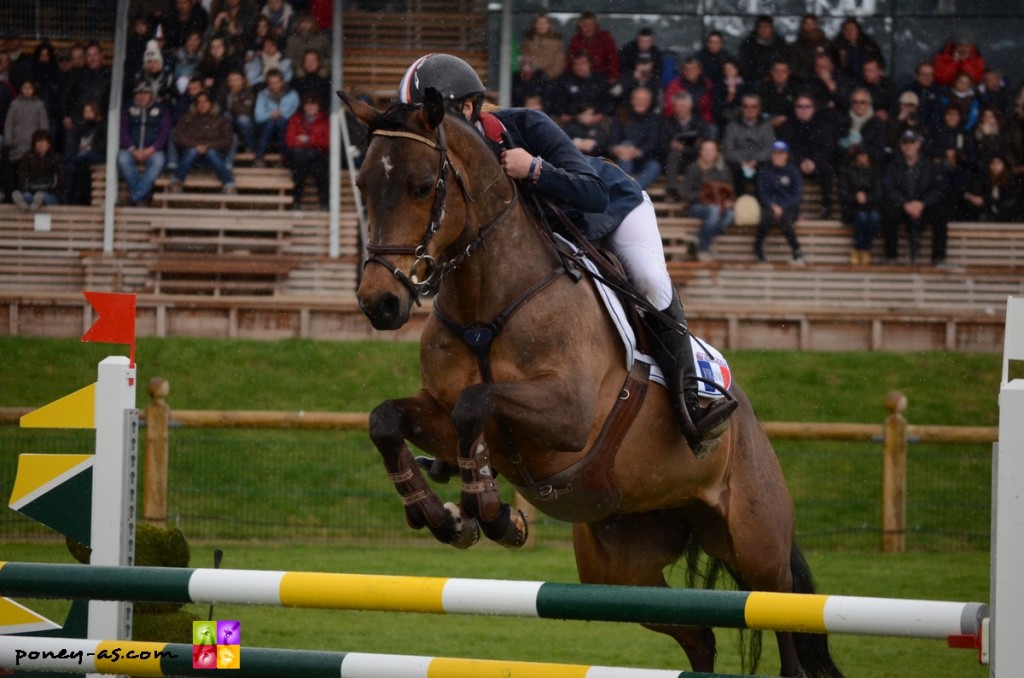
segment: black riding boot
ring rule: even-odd
[[[678,413],[683,434],[697,458],[703,458],[715,450],[720,442],[720,436],[726,427],[730,416],[739,404],[728,392],[725,398],[715,400],[705,408],[701,406],[698,396],[699,383],[690,342],[690,336],[667,324],[653,314],[647,313],[644,320],[654,335],[654,356],[664,371],[669,392]],[[673,290],[672,303],[662,313],[682,325],[686,324],[683,308],[677,292]]]

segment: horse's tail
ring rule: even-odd
[[[794,633],[793,638],[800,663],[807,678],[842,678],[843,674],[835,663],[830,653],[828,634]],[[815,594],[815,586],[810,569],[800,549],[794,544],[791,551],[791,569],[794,593]]]

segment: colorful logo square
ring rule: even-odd
[[[217,649],[215,645],[193,645],[193,669],[217,669]]]
[[[213,645],[217,644],[217,621],[193,621],[193,645]]]
[[[240,669],[240,661],[241,649],[240,645],[217,645],[216,669]]]
[[[235,620],[217,620],[216,644],[221,645],[241,645],[241,626],[239,621]]]

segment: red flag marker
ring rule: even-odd
[[[84,342],[113,343],[130,345],[130,365],[134,367],[135,347],[136,294],[94,292],[84,291],[84,295],[99,316],[92,326],[80,339]]]

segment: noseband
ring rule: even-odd
[[[481,229],[476,237],[453,257],[438,262],[428,252],[428,247],[433,237],[441,227],[446,215],[445,205],[449,172],[454,173],[456,182],[468,204],[475,202],[468,193],[461,176],[451,163],[446,147],[444,125],[438,126],[438,140],[436,141],[411,131],[378,129],[372,132],[371,137],[376,136],[408,139],[427,145],[439,152],[439,168],[431,214],[422,240],[415,246],[392,245],[368,243],[366,248],[369,255],[363,263],[364,268],[372,263],[384,266],[409,290],[416,304],[421,305],[420,296],[430,296],[436,293],[441,281],[483,244],[483,240],[490,231],[505,220],[516,201],[515,194],[505,208],[495,219]],[[416,257],[407,273],[390,262],[384,255],[406,255]],[[425,277],[421,280],[415,271],[421,264],[425,269]]]

